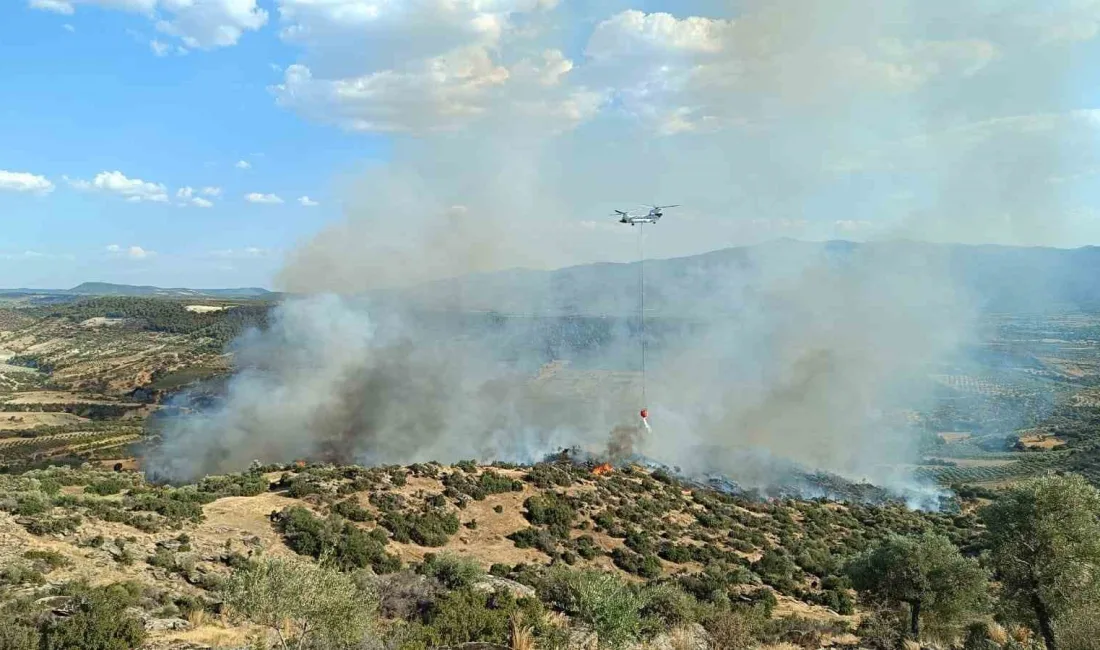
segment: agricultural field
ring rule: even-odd
[[[129,446],[142,438],[145,419],[159,409],[161,400],[175,389],[229,372],[231,358],[224,352],[225,344],[249,325],[263,323],[268,306],[259,302],[202,304],[151,298],[89,298],[61,304],[0,309],[0,464],[123,457],[130,455]]]

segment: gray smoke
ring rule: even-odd
[[[1096,168],[1096,148],[1071,146],[1095,139],[1096,114],[1075,108],[1060,90],[1073,71],[1068,62],[1096,33],[1080,27],[1079,3],[1016,2],[1011,9],[933,1],[749,2],[716,8],[713,2],[693,3],[709,22],[621,12],[618,2],[597,3],[602,15],[582,14],[568,3],[538,17],[549,36],[560,23],[583,18],[592,28],[584,51],[550,97],[535,97],[531,86],[495,85],[460,130],[396,138],[391,162],[354,179],[347,189],[345,215],[294,250],[279,279],[284,288],[299,295],[280,306],[272,328],[237,342],[237,373],[221,406],[173,423],[156,458],[177,477],[242,468],[253,458],[284,461],[302,455],[372,463],[466,458],[530,460],[570,443],[605,448],[609,431],[635,421],[640,399],[638,340],[628,320],[636,306],[636,266],[608,266],[601,277],[581,270],[551,274],[535,271],[591,261],[631,261],[638,255],[638,233],[604,214],[642,201],[685,204],[645,233],[647,253],[662,258],[787,237],[860,239],[874,244],[843,255],[827,247],[780,240],[697,267],[649,264],[654,321],[680,319],[691,326],[656,345],[648,393],[653,433],[641,440],[641,452],[696,472],[723,471],[749,485],[774,479],[738,452],[752,448],[789,462],[919,492],[900,465],[913,459],[915,439],[905,416],[930,402],[929,374],[957,363],[962,348],[976,338],[976,296],[965,294],[942,248],[899,240],[1020,244],[1075,244],[1094,233],[1078,219],[1076,186]],[[535,372],[571,346],[552,344],[525,319],[512,319],[470,336],[460,312],[489,309],[529,316],[583,315],[613,319],[581,364]],[[502,45],[499,63],[516,73],[532,59],[524,48],[547,47],[540,37]],[[599,113],[582,110],[592,98],[603,98]],[[400,300],[378,289],[409,288]],[[445,323],[428,327],[424,309]],[[1021,284],[1041,298],[1042,283]]]

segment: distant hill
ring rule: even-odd
[[[803,288],[812,287],[823,268],[864,265],[867,278],[898,260],[906,260],[916,274],[928,272],[942,284],[943,290],[961,291],[984,311],[1007,312],[1100,311],[1100,247],[1090,246],[1074,249],[921,243],[905,241],[865,243],[843,241],[811,242],[781,240],[760,245],[730,248],[687,257],[645,261],[647,314],[667,317],[688,316],[703,309],[737,308],[738,299],[759,294],[761,287],[777,287],[777,281],[800,283]],[[609,316],[636,313],[638,302],[638,262],[590,264],[548,271],[516,269],[432,282],[406,290],[374,293],[376,298],[391,299],[417,307],[552,316],[570,315]],[[938,291],[939,284],[924,291]]]
[[[112,296],[181,298],[210,299],[254,299],[269,300],[278,298],[280,294],[256,287],[215,289],[163,288],[152,286],[126,285],[99,282],[86,282],[70,289],[0,289],[0,298],[13,299],[29,299],[38,304],[53,302],[65,302],[79,297]]]
[[[245,288],[205,289],[173,288],[163,288],[152,286],[125,285],[97,282],[85,282],[64,292],[71,294],[95,296],[146,296],[212,298],[266,298],[275,297],[275,293],[262,288],[251,287]]]

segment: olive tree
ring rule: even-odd
[[[1030,612],[1049,650],[1057,649],[1056,621],[1079,607],[1093,603],[1100,586],[1100,492],[1079,475],[1043,477],[1014,488],[982,510],[981,517],[986,526],[992,565],[1006,598],[1021,610]]]
[[[235,611],[257,624],[273,630],[282,650],[322,647],[347,648],[359,644],[370,631],[375,619],[376,601],[373,594],[367,593],[351,575],[295,558],[267,557],[236,571],[224,585],[225,600]]]
[[[941,622],[951,622],[980,607],[983,603],[987,594],[988,582],[986,574],[976,561],[963,557],[955,546],[944,536],[932,533],[927,533],[919,537],[905,536],[892,536],[851,563],[848,570],[854,586],[866,600],[878,604],[892,606],[905,603],[909,609],[909,632],[915,637],[919,637],[922,617],[932,617]]]

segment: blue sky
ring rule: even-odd
[[[982,2],[842,0],[808,9],[794,0],[591,0],[8,0],[0,12],[0,286],[64,287],[91,280],[181,286],[291,285],[306,289],[329,277],[427,277],[510,266],[551,266],[632,256],[635,242],[605,219],[609,210],[651,200],[686,204],[649,247],[656,255],[676,255],[778,237],[863,239],[907,235],[935,240],[1071,246],[1100,243],[1097,190],[1100,66],[1100,1],[1020,2],[1008,13]]]
[[[158,35],[145,16],[84,6],[71,15],[32,10],[21,2],[0,3],[0,169],[32,172],[52,180],[56,189],[48,195],[0,193],[3,230],[0,239],[0,286],[57,286],[101,278],[130,282],[204,285],[231,282],[268,285],[280,251],[317,229],[340,209],[332,193],[332,180],[386,154],[386,137],[370,134],[349,135],[331,126],[312,123],[276,106],[267,87],[280,79],[279,69],[296,56],[270,29],[247,34],[236,47],[157,57],[150,44]],[[63,178],[92,180],[101,172],[118,170],[127,177],[164,185],[170,201],[127,202],[122,197],[74,190]],[[183,187],[220,189],[210,208],[181,207],[175,194]],[[249,193],[276,194],[283,204],[254,204],[244,198]],[[140,259],[107,251],[113,245],[156,253]],[[309,197],[317,206],[301,206],[299,197]]]

